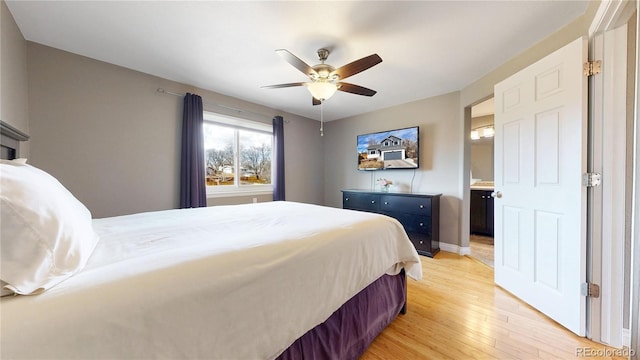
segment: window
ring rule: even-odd
[[[234,118],[208,112],[204,112],[204,137],[207,195],[240,194],[246,195],[251,194],[271,193],[273,189],[271,184],[272,174],[272,168],[271,164],[273,141],[273,131],[271,125],[242,119]]]

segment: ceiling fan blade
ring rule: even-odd
[[[303,86],[307,84],[303,82],[295,82],[297,83],[292,83],[278,84],[274,85],[262,86],[262,88],[268,88],[272,89],[279,88],[293,87],[298,86]]]
[[[312,105],[320,105],[321,103],[322,102],[314,97],[312,97]]]
[[[368,69],[383,61],[377,54],[373,54],[355,61],[341,67],[333,71],[332,74],[337,74],[340,80],[346,79],[346,78]]]
[[[279,49],[275,50],[283,59],[302,72],[309,77],[312,73],[313,74],[317,75],[317,72],[313,68],[297,57],[285,49]]]
[[[338,90],[359,95],[368,96],[372,96],[378,93],[374,90],[357,85],[352,84],[348,83],[340,82],[338,83],[339,85]]]

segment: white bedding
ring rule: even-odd
[[[397,274],[404,265],[409,277],[420,279],[422,275],[419,257],[400,224],[394,219],[382,215],[290,202],[265,203],[154,212],[94,220],[94,229],[101,239],[86,266],[81,272],[40,295],[5,297],[0,300],[0,358],[107,358],[111,359],[140,358],[270,359],[276,357],[296,339],[327,318],[346,301],[384,273]]]

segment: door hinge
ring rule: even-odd
[[[601,173],[597,173],[593,172],[595,173],[584,173],[582,177],[582,182],[583,186],[590,187],[592,187],[599,186],[601,182]]]
[[[583,73],[586,77],[601,73],[601,60],[598,60],[594,61],[589,61],[583,64]]]
[[[599,285],[591,283],[583,283],[581,287],[581,292],[583,296],[597,298],[599,297],[600,290]]]

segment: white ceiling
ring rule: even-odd
[[[318,64],[316,50],[323,47],[332,51],[326,63],[338,67],[373,53],[381,55],[383,62],[346,80],[377,91],[372,98],[339,92],[324,103],[324,120],[333,120],[460,90],[584,13],[588,1],[477,1],[130,1],[6,1],[24,37],[28,40],[172,80],[314,119],[320,119],[320,107],[311,105],[311,98],[305,87],[264,89],[260,86],[305,81],[306,77],[275,53],[275,49],[285,48],[310,65]]]

